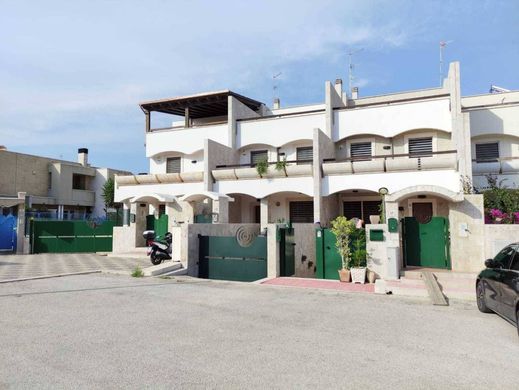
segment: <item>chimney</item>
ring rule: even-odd
[[[79,163],[84,166],[88,166],[88,149],[86,148],[79,148],[78,151],[78,163]]]
[[[353,87],[351,91],[351,97],[353,100],[358,99],[358,91],[359,93],[358,87]]]
[[[273,109],[280,109],[280,100],[279,98],[275,98],[273,104]]]
[[[335,82],[335,89],[338,95],[338,96],[342,98],[342,91],[343,85],[342,79],[336,79]]]

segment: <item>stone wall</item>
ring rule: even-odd
[[[294,254],[295,267],[295,276],[298,277],[315,278],[316,258],[315,231],[315,224],[303,223],[298,223],[293,225],[294,230],[295,256]]]
[[[366,239],[367,261],[367,267],[377,274],[377,278],[385,278],[388,258],[387,254],[388,240],[387,224],[368,224],[366,227]],[[372,229],[378,230],[379,229],[384,231],[384,241],[370,241],[370,230]]]
[[[484,259],[492,258],[502,249],[509,244],[519,242],[519,225],[498,225],[488,224],[484,226]]]
[[[112,253],[124,253],[129,252],[136,248],[136,244],[135,237],[136,237],[135,224],[130,225],[132,226],[115,226],[113,229],[113,240]]]
[[[478,272],[484,267],[485,253],[485,230],[483,208],[483,195],[464,195],[464,200],[461,202],[451,202],[449,216],[451,265],[453,271],[468,272]]]

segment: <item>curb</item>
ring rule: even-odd
[[[103,271],[101,270],[90,270],[92,271],[87,271],[71,273],[56,274],[25,278],[18,279],[0,280],[0,284],[6,283],[17,282],[35,280],[52,278],[68,276],[81,275],[83,275],[95,273],[100,273]]]

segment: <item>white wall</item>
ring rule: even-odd
[[[201,150],[191,154],[173,153],[166,153],[156,156],[149,158],[150,166],[150,173],[153,174],[166,173],[167,157],[181,157],[181,172],[199,172],[204,170],[204,159],[203,150]],[[196,163],[191,162],[196,160]]]
[[[373,191],[378,193],[379,188],[386,187],[392,193],[411,186],[422,185],[434,185],[446,188],[454,192],[459,192],[460,188],[460,177],[459,173],[453,170],[443,170],[439,171],[396,172],[392,173],[359,174],[328,176],[323,177],[323,197],[341,191],[351,189],[360,189]]]
[[[332,132],[332,139],[336,141],[349,136],[364,134],[368,134],[377,135],[385,137],[392,137],[400,133],[414,129],[421,129],[425,128],[442,130],[448,132],[452,132],[451,116],[449,105],[449,98],[433,100],[403,103],[388,104],[350,109],[334,110],[334,128]]]
[[[482,135],[491,134],[499,135],[506,134],[519,137],[519,105],[515,105],[511,106],[497,107],[469,111],[471,137]]]
[[[254,145],[246,146],[240,150],[240,164],[246,164],[250,163],[250,152],[257,150],[268,150],[268,161],[270,162],[277,161],[277,154],[278,152],[276,147],[269,145],[262,144],[260,145],[256,144]],[[292,161],[297,159],[297,147],[307,147],[312,146],[312,140],[298,140],[286,144],[279,149],[279,153],[285,153],[286,161]]]
[[[311,141],[313,138],[313,129],[318,128],[325,129],[325,118],[324,113],[319,113],[315,114],[308,114],[276,118],[250,120],[238,122],[237,148],[253,144],[266,144],[278,147],[293,141],[305,139]]]
[[[313,196],[313,178],[310,176],[301,177],[268,179],[233,180],[225,181],[221,180],[216,182],[213,187],[215,192],[223,193],[227,194],[232,193],[239,193],[249,195],[255,198],[262,198],[268,195],[279,192],[298,192],[309,196]]]
[[[149,157],[168,152],[178,152],[188,154],[204,149],[204,139],[211,139],[224,145],[228,144],[228,124],[221,124],[219,125],[210,125],[206,126],[181,129],[157,131],[146,134],[146,157]]]

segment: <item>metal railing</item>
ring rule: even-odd
[[[223,169],[230,168],[228,169],[237,168],[254,168],[259,164],[255,163],[245,163],[241,164],[234,164],[220,165],[216,165],[215,169]],[[287,165],[292,164],[301,165],[308,164],[312,164],[314,160],[280,160],[279,162],[283,162],[287,164]],[[278,163],[278,161],[267,161],[268,166],[273,165],[274,165]]]
[[[420,158],[431,157],[437,155],[455,154],[458,150],[448,150],[446,151],[440,151],[420,153],[391,154],[385,155],[377,155],[357,157],[352,157],[339,159],[333,158],[323,159],[323,163],[330,162],[344,162],[367,161],[377,159],[384,159],[384,160],[404,157],[413,158]]]

